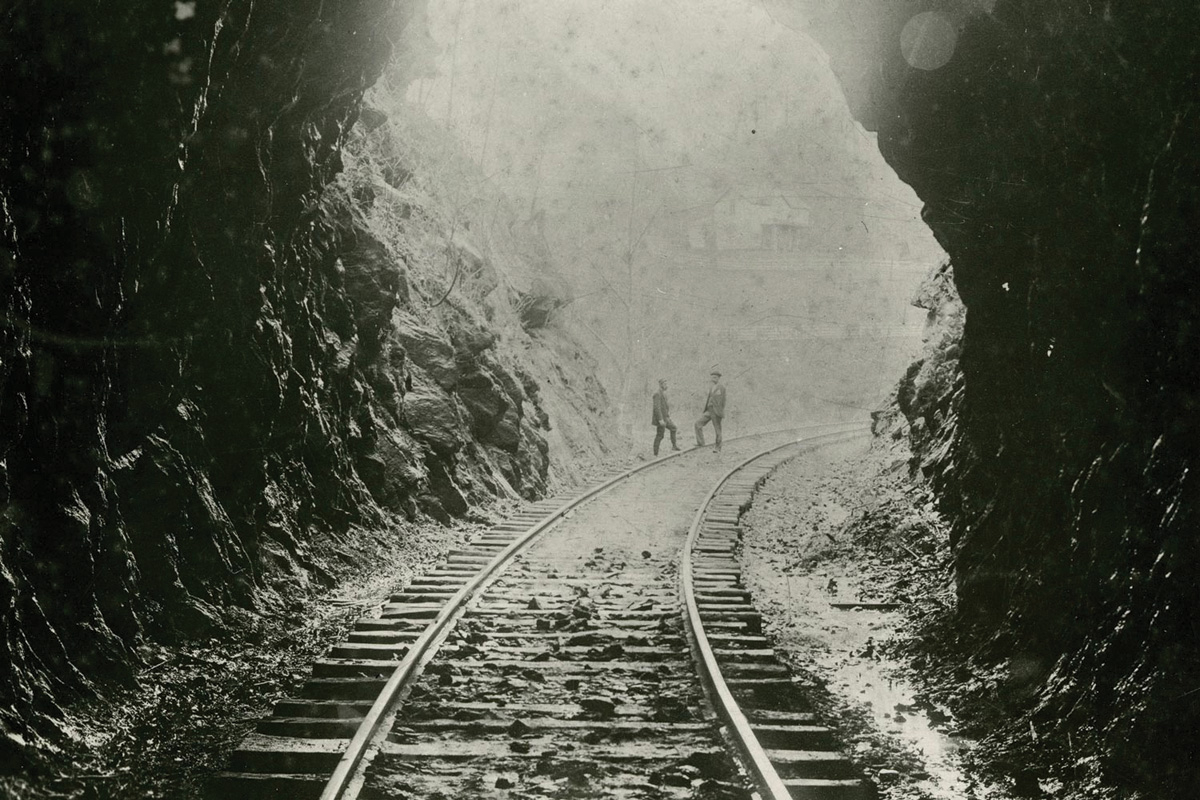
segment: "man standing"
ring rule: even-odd
[[[677,427],[671,420],[669,412],[669,406],[666,394],[667,384],[665,379],[658,379],[659,391],[653,395],[652,425],[656,426],[656,434],[653,444],[653,453],[656,457],[659,452],[659,447],[664,435],[664,430],[669,430],[672,450],[677,451],[681,448],[677,447],[676,436]]]
[[[703,428],[710,420],[713,424],[715,439],[715,451],[720,453],[722,440],[722,419],[724,414],[726,395],[724,386],[720,382],[721,373],[714,369],[711,373],[712,385],[707,396],[702,416],[695,422],[695,431],[697,446],[704,447]]]

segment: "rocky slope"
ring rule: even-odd
[[[796,0],[780,4],[825,44],[858,117],[878,133],[882,153],[925,202],[924,217],[952,259],[955,284],[967,311],[959,359],[962,390],[945,448],[926,451],[925,466],[955,527],[960,629],[976,624],[999,644],[990,657],[1010,659],[1004,689],[1019,729],[1095,746],[1107,784],[1181,797],[1197,778],[1199,653],[1192,620],[1199,551],[1193,533],[1197,523],[1197,238],[1195,189],[1200,173],[1197,30],[1200,14],[1193,4],[1090,3],[1081,1],[960,3]],[[1075,755],[1058,753],[1068,768]]]
[[[0,71],[11,76],[0,96],[0,404],[0,724],[5,766],[19,767],[25,745],[52,734],[62,703],[131,676],[139,645],[211,634],[235,611],[274,603],[275,592],[320,587],[372,549],[369,538],[406,517],[448,519],[493,496],[539,495],[550,481],[571,479],[571,458],[600,452],[603,424],[558,425],[554,415],[604,410],[603,388],[585,383],[589,365],[567,336],[545,325],[546,292],[501,289],[472,295],[443,280],[442,259],[472,261],[470,240],[443,242],[436,261],[378,223],[376,197],[414,166],[395,160],[379,179],[335,180],[351,137],[363,153],[382,120],[360,112],[362,94],[379,76],[412,5],[376,0],[343,3],[183,0],[157,7],[19,4],[0,13]],[[557,455],[565,460],[557,478],[548,464]]]

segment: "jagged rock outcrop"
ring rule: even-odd
[[[151,7],[126,2],[99,6],[19,4],[4,11],[0,70],[9,77],[0,93],[0,206],[2,214],[0,459],[3,463],[0,631],[0,723],[10,734],[31,739],[30,718],[53,718],[58,704],[86,686],[129,677],[132,649],[142,635],[186,636],[210,630],[219,606],[251,603],[255,587],[278,559],[305,563],[306,528],[344,530],[351,521],[380,525],[384,512],[353,466],[377,436],[368,410],[380,405],[365,366],[382,358],[381,324],[404,295],[402,272],[378,269],[378,251],[321,207],[322,190],[340,167],[339,149],[358,112],[360,97],[385,64],[390,48],[385,30],[404,21],[392,0],[344,3],[188,1]]]
[[[911,364],[897,386],[892,405],[874,415],[877,434],[891,427],[894,436],[906,434],[914,454],[914,464],[924,475],[936,475],[942,467],[956,432],[958,409],[962,394],[962,374],[959,364],[966,311],[953,284],[953,270],[948,262],[936,267],[921,285],[912,301],[913,305],[928,312],[921,358]],[[907,428],[892,428],[896,416],[902,416],[907,424]]]
[[[393,159],[378,181],[336,182],[364,93],[385,68],[394,35],[417,6],[392,0],[226,2],[185,0],[160,6],[21,3],[0,13],[0,139],[0,668],[0,767],[20,767],[22,746],[50,733],[63,703],[113,681],[130,681],[143,640],[176,641],[217,631],[229,606],[254,608],[276,587],[290,592],[333,581],[319,542],[339,542],[338,559],[353,551],[355,532],[423,514],[445,521],[494,496],[540,494],[548,482],[551,443],[596,447],[600,431],[550,435],[548,401],[569,408],[576,400],[537,393],[555,358],[538,352],[561,345],[559,332],[514,348],[503,344],[485,314],[517,314],[498,273],[464,235],[453,249],[471,275],[449,288],[496,298],[487,311],[449,292],[439,303],[428,297],[430,262],[366,222],[364,209],[411,180],[414,165]],[[371,108],[361,126],[362,137],[387,126],[387,114]]]
[[[1200,650],[1192,623],[1200,549],[1197,545],[1198,342],[1196,189],[1200,166],[1198,9],[1194,4],[1008,0],[967,3],[796,0],[788,4],[829,51],[858,118],[879,133],[880,151],[925,202],[924,217],[952,259],[955,283],[967,310],[961,353],[962,389],[952,446],[930,466],[943,508],[953,519],[962,618],[1004,630],[1007,650],[1024,666],[1013,685],[1041,730],[1085,730],[1102,741],[1113,782],[1180,797],[1195,782],[1200,706],[1180,701],[1200,683]]]

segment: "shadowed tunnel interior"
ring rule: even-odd
[[[1068,733],[1098,757],[1104,786],[1147,796],[1184,796],[1195,781],[1200,709],[1196,627],[1197,277],[1197,7],[1071,0],[795,0],[657,5],[373,0],[182,0],[156,6],[10,3],[0,19],[0,265],[0,766],[18,773],[68,737],[67,707],[133,684],[146,646],[216,636],[234,619],[334,585],[414,519],[458,523],[495,498],[533,498],[578,479],[590,460],[647,448],[650,391],[666,377],[685,434],[715,366],[730,384],[730,428],[745,431],[797,418],[850,419],[875,410],[880,429],[911,439],[913,475],[931,482],[951,527],[958,606],[943,622],[991,664],[1019,663],[1003,687],[1013,730]]]

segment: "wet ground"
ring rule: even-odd
[[[946,710],[923,700],[904,661],[888,656],[897,638],[909,635],[904,611],[914,591],[929,591],[930,581],[912,579],[916,570],[940,576],[937,522],[931,510],[912,503],[919,493],[906,494],[903,482],[887,478],[902,465],[884,451],[869,452],[867,441],[811,452],[781,467],[756,494],[754,504],[746,516],[744,567],[747,583],[771,633],[798,674],[803,675],[817,702],[835,717],[828,722],[838,727],[850,753],[876,781],[885,800],[1008,800],[1007,787],[990,784],[971,772],[963,756],[973,743],[955,735],[955,721]],[[947,586],[941,586],[946,602],[954,602]]]
[[[862,533],[864,513],[884,505],[905,505],[880,485],[880,455],[864,455],[865,444],[855,443],[815,450],[782,467],[759,493],[746,521],[746,577],[770,629],[822,709],[833,713],[849,752],[881,786],[886,800],[969,798],[1007,800],[1001,787],[987,786],[963,768],[961,754],[971,744],[954,737],[954,722],[944,710],[922,702],[900,662],[887,657],[887,640],[905,633],[903,613],[875,608],[836,608],[830,602],[904,601],[905,581],[893,545],[888,555],[852,538]],[[320,602],[281,613],[268,634],[253,630],[244,636],[163,653],[162,663],[146,672],[144,689],[79,726],[82,741],[72,757],[76,768],[41,774],[20,788],[27,796],[194,797],[205,776],[221,766],[226,752],[276,698],[304,675],[305,663],[321,654],[355,615],[396,580],[376,571],[357,586],[346,584]],[[718,477],[768,441],[727,444],[724,454],[700,449],[648,472],[640,482],[596,499],[575,512],[529,553],[544,565],[556,563],[561,571],[597,569],[605,575],[663,580],[672,587],[679,548],[697,504]],[[471,777],[470,790],[489,797],[509,784],[528,794],[575,796],[582,787],[578,770],[538,774],[519,765],[538,763],[520,757],[555,739],[582,752],[609,745],[584,729],[551,732],[519,729],[504,762]],[[537,675],[500,672],[487,678],[497,684],[491,705],[507,705],[511,711],[553,706],[552,686],[583,666],[568,663],[604,660],[600,649],[580,639],[578,651],[553,669],[538,666]],[[641,786],[651,796],[675,796],[711,765],[704,732],[680,729],[677,751],[652,754],[660,782]],[[675,686],[674,666],[656,665],[644,674],[627,673],[597,687],[598,713],[606,715],[613,700],[613,723],[642,706],[655,713],[650,684]],[[616,603],[638,614],[674,610],[675,599],[647,588],[613,587],[607,598],[547,597],[538,601],[603,610]],[[453,703],[454,676],[432,673],[423,697],[415,696],[413,720],[442,718],[438,704]],[[408,575],[462,537],[431,529],[421,549],[395,559]],[[522,585],[516,572],[496,589],[521,595],[523,607],[537,593],[556,594],[551,587]],[[932,569],[939,556],[911,536],[897,540],[915,548],[909,569]],[[695,694],[678,682],[679,701],[664,711],[684,713],[695,707]],[[716,794],[724,794],[731,776],[714,774],[703,779]],[[868,531],[884,551],[893,536],[878,526]],[[630,646],[652,650],[659,644],[644,635]],[[604,776],[592,776],[591,789],[603,795]],[[462,722],[491,724],[466,710]],[[534,641],[500,646],[539,647]],[[453,780],[440,781],[435,776],[454,796]],[[521,657],[542,658],[532,650]]]
[[[771,444],[769,440],[727,443],[721,455],[708,449],[685,453],[586,503],[519,557],[468,611],[403,706],[394,731],[368,771],[364,798],[451,797],[730,799],[747,797],[712,718],[701,709],[702,691],[683,637],[677,565],[694,512],[716,480],[738,462]]]

